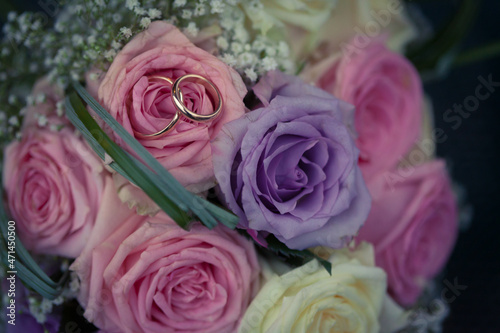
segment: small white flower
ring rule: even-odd
[[[41,93],[37,95],[36,94],[36,98],[35,103],[37,104],[44,103],[46,100],[46,95],[42,93]]]
[[[76,274],[74,273],[72,273],[71,276],[71,280],[69,285],[70,289],[70,291],[76,293],[80,288],[80,283],[78,278]]]
[[[126,0],[126,2],[125,7],[130,10],[134,10],[135,7],[139,6],[139,4],[138,0]]]
[[[254,65],[256,61],[256,57],[254,54],[247,52],[243,53],[238,56],[238,65],[242,67],[245,67]]]
[[[104,56],[108,61],[112,61],[115,56],[116,56],[117,52],[113,49],[109,50],[104,53]]]
[[[99,7],[105,7],[105,3],[104,0],[94,0],[94,3]]]
[[[0,81],[6,81],[8,76],[7,75],[5,72],[1,72],[0,75]]]
[[[233,66],[236,65],[236,59],[232,54],[226,53],[221,57],[221,60],[229,66]]]
[[[115,40],[114,39],[111,43],[111,47],[116,50],[120,49],[122,46],[123,45]]]
[[[15,21],[17,17],[17,13],[13,11],[12,11],[10,12],[9,12],[7,17],[9,22],[11,22]]]
[[[14,95],[10,95],[8,98],[8,103],[12,105],[16,103],[18,100],[16,96]]]
[[[120,34],[124,36],[127,39],[131,37],[132,35],[132,31],[131,29],[126,27],[122,27],[121,29],[120,27]]]
[[[53,304],[57,306],[63,304],[64,302],[64,297],[60,296],[56,298],[52,301]]]
[[[41,308],[42,313],[46,314],[51,312],[53,307],[53,305],[52,301],[49,300],[44,298],[41,303],[40,306],[40,310]]]
[[[122,18],[122,15],[118,13],[114,13],[116,14],[113,14],[112,18],[115,23],[117,23],[121,22]]]
[[[175,8],[178,7],[182,7],[186,5],[187,1],[185,0],[175,0],[173,4],[174,9]]]
[[[183,10],[181,14],[181,16],[182,18],[187,20],[191,19],[192,15],[192,12],[189,10]]]
[[[9,118],[8,123],[13,126],[18,126],[19,124],[19,119],[14,115]]]
[[[75,81],[79,81],[80,78],[80,74],[79,73],[75,71],[71,71],[70,74],[71,79]]]
[[[211,13],[222,13],[224,10],[225,4],[220,0],[213,0],[210,2],[211,8],[212,6]]]
[[[194,16],[199,17],[199,16],[203,16],[206,12],[205,6],[202,4],[198,4],[195,6],[194,15]]]
[[[97,73],[92,73],[89,75],[89,79],[93,81],[97,80],[99,78],[99,74]]]
[[[272,57],[274,57],[275,56],[277,52],[275,48],[270,46],[268,46],[265,51],[267,56]]]
[[[270,57],[265,57],[262,61],[262,66],[265,71],[270,71],[276,69],[278,65],[275,59]]]
[[[48,118],[44,115],[39,115],[38,118],[38,122],[37,122],[40,127],[44,127],[46,126],[48,122]]]
[[[0,111],[0,122],[1,122],[5,121],[6,117],[6,113],[4,111]]]
[[[96,37],[93,35],[89,36],[87,39],[87,43],[91,45],[95,44],[96,42]]]
[[[58,101],[56,104],[56,113],[58,117],[62,117],[64,114],[64,102],[62,101]],[[94,72],[93,74],[95,74]]]
[[[199,30],[194,22],[190,22],[186,28],[185,29],[186,34],[187,34],[193,37],[197,36]]]
[[[244,49],[242,44],[237,42],[235,42],[231,44],[231,51],[236,55],[242,53]]]
[[[98,53],[94,50],[86,50],[84,54],[84,56],[86,56],[91,60],[93,60],[97,59],[98,55]]]
[[[148,16],[152,19],[157,19],[161,18],[161,11],[155,8],[152,8],[148,10]]]
[[[244,72],[248,79],[254,82],[256,81],[258,77],[257,74],[253,68],[247,68]]]
[[[34,97],[32,95],[28,95],[26,98],[26,104],[29,106],[34,105],[34,101],[35,101]]]
[[[216,41],[217,45],[220,49],[225,50],[227,49],[229,45],[227,39],[222,36],[219,36]]]
[[[147,29],[151,23],[151,19],[147,17],[143,17],[145,18],[142,18],[140,22],[140,26],[144,29]]]
[[[290,52],[290,49],[287,43],[283,41],[280,41],[278,45],[278,54],[283,57],[288,57]]]
[[[147,14],[145,13],[147,13],[145,9],[140,7],[135,7],[134,9],[134,13],[138,16],[143,16]]]

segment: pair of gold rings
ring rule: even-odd
[[[209,80],[202,76],[194,74],[188,74],[178,78],[175,82],[170,78],[163,76],[152,76],[148,78],[165,81],[172,86],[171,91],[171,98],[173,103],[177,110],[172,119],[166,127],[156,133],[146,134],[134,131],[137,138],[144,139],[156,139],[162,137],[174,128],[182,116],[194,122],[202,123],[212,121],[220,115],[222,108],[222,97],[217,87]],[[202,85],[205,88],[216,105],[213,113],[206,115],[196,113],[186,107],[184,103],[184,97],[180,85],[185,82],[190,82]]]

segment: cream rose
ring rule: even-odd
[[[245,12],[254,29],[276,40],[286,40],[291,48],[291,55],[294,60],[301,61],[311,56],[318,61],[341,50],[341,44],[357,35],[359,39],[360,47],[364,47],[373,38],[388,35],[390,49],[397,51],[402,51],[405,45],[416,36],[416,30],[412,23],[407,16],[406,8],[401,0],[287,0],[283,1],[273,0],[262,0],[262,6],[256,6],[249,2],[242,5]]]
[[[263,279],[269,279],[252,302],[244,316],[239,329],[239,333],[256,332],[298,332],[385,332],[396,327],[403,322],[405,316],[402,310],[389,301],[386,295],[386,275],[383,270],[374,267],[374,255],[372,246],[367,243],[362,243],[355,252],[348,249],[332,250],[329,260],[332,264],[332,276],[315,260],[280,276],[269,272],[271,265],[263,266]],[[283,266],[274,266],[275,271],[283,271]],[[390,329],[385,323],[391,324]]]

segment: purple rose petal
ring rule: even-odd
[[[352,106],[319,89],[306,84],[299,79],[276,72],[270,72],[253,88],[262,105],[241,118],[227,124],[212,144],[214,168],[221,192],[228,207],[240,217],[240,228],[250,229],[255,238],[262,239],[262,235],[271,233],[291,248],[300,249],[321,245],[337,248],[344,246],[357,232],[364,222],[370,209],[371,200],[357,164],[359,153],[353,141],[352,120],[354,110]]]

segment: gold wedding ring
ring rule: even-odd
[[[219,91],[215,85],[207,79],[202,76],[193,74],[188,74],[181,77],[176,80],[172,87],[172,99],[177,109],[187,118],[193,121],[202,123],[210,121],[214,119],[219,116],[222,108],[222,100],[221,95]],[[218,105],[213,109],[216,110],[212,113],[207,115],[198,114],[188,109],[184,104],[182,97],[182,92],[180,88],[180,84],[184,81],[192,82],[204,86],[211,95],[213,102]]]
[[[176,123],[180,120],[179,112],[176,112],[173,117],[173,118],[165,128],[155,133],[147,134],[142,133],[135,131],[134,132],[135,136],[141,139],[148,140],[155,139],[163,136],[166,134],[175,127]],[[173,86],[174,82],[170,78],[161,76],[152,76],[148,78],[151,79],[156,79],[163,80],[167,82],[171,85]],[[180,92],[180,99],[183,103],[184,98],[183,97],[182,92]]]
[[[134,133],[138,138],[147,140],[156,139],[163,136],[173,129],[182,116],[192,121],[202,123],[211,121],[218,117],[221,113],[222,107],[222,97],[217,87],[210,81],[203,76],[192,74],[188,74],[178,78],[175,82],[170,78],[162,76],[152,76],[148,79],[156,79],[165,81],[171,85],[171,95],[172,101],[177,110],[173,118],[165,128],[158,132],[149,134],[145,134],[134,131]],[[207,91],[212,101],[216,106],[213,113],[207,115],[197,114],[185,106],[184,101],[184,97],[180,85],[184,82],[190,82],[202,85]]]

